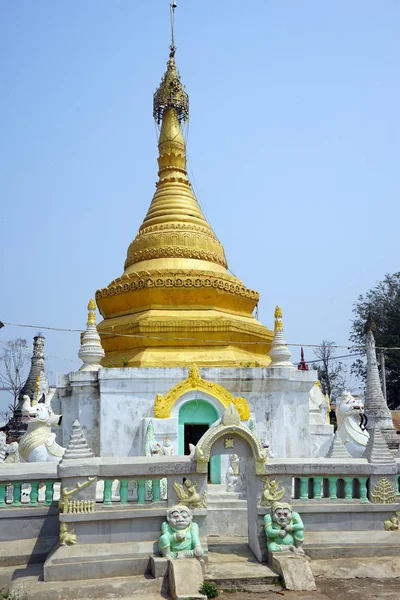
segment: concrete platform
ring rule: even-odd
[[[114,577],[125,577],[150,573],[150,557],[154,552],[154,542],[126,542],[124,543],[83,544],[72,546],[58,546],[47,559],[44,565],[44,577],[47,582],[95,579]]]
[[[123,578],[112,578],[97,580],[58,582],[43,582],[43,565],[33,565],[4,569],[0,569],[0,585],[22,598],[26,597],[30,600],[69,600],[73,599],[86,600],[91,600],[103,598],[109,598],[121,600],[135,599],[142,600],[159,600],[171,598],[168,592],[168,582],[161,579],[154,579],[150,576],[143,575]],[[8,570],[8,578],[4,576]]]
[[[9,541],[0,543],[0,568],[25,564],[24,565],[36,563],[43,563],[50,552],[58,542],[58,537],[52,536],[50,537],[44,537],[29,539],[20,539],[13,541]]]
[[[400,596],[400,555],[395,556],[390,556],[367,558],[359,557],[355,558],[329,559],[312,560],[310,564],[315,578],[334,579],[361,579],[368,578],[385,580],[399,578],[399,598]]]
[[[332,559],[349,557],[381,557],[400,556],[400,536],[395,534],[398,532],[378,531],[373,530],[371,531],[346,531],[326,532],[306,531],[305,537],[304,548],[305,553],[312,559]]]

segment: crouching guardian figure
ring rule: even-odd
[[[203,556],[204,552],[200,542],[199,532],[199,528],[197,524],[193,522],[193,513],[189,508],[183,505],[176,505],[167,510],[167,521],[162,523],[161,530],[161,535],[159,539],[159,548],[161,555],[168,559],[195,558],[199,559]]]
[[[302,547],[304,539],[304,526],[300,515],[292,510],[290,504],[280,501],[275,501],[272,505],[270,514],[265,515],[264,520],[264,528],[267,539],[267,546],[269,553],[290,551],[299,554],[304,554]]]

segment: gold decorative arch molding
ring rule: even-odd
[[[226,410],[232,402],[238,411],[241,420],[248,420],[250,417],[250,409],[246,400],[241,397],[235,398],[221,385],[207,381],[201,377],[198,367],[194,364],[189,371],[188,377],[171,388],[168,393],[164,396],[157,394],[154,404],[154,414],[156,418],[170,418],[172,408],[181,396],[187,392],[195,389],[206,393],[212,396],[220,402]]]

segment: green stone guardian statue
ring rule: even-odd
[[[193,515],[191,510],[187,507],[183,505],[177,505],[167,510],[167,522],[163,522],[161,528],[161,535],[159,539],[159,548],[161,555],[168,559],[185,558],[196,558],[200,559],[203,556],[204,552],[200,542],[199,532],[199,528],[197,524],[193,522]]]
[[[290,504],[280,501],[275,501],[272,505],[270,514],[265,515],[264,520],[264,528],[267,539],[267,547],[269,552],[279,552],[290,551],[296,553],[304,554],[302,547],[304,539],[304,526],[300,515],[292,510]]]

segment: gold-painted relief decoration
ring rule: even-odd
[[[75,545],[76,543],[76,537],[75,530],[71,528],[71,531],[68,531],[68,524],[64,522],[60,522],[60,532],[59,536],[60,544],[63,545]]]
[[[384,527],[386,531],[400,531],[400,511],[396,511],[396,512],[393,517],[390,518],[392,519],[386,520],[384,522]]]
[[[154,415],[158,418],[169,418],[171,413],[172,408],[179,398],[185,393],[194,389],[208,393],[219,401],[226,409],[232,402],[238,410],[241,420],[248,420],[250,417],[250,409],[247,402],[243,397],[235,398],[225,388],[218,384],[207,381],[201,377],[198,367],[193,365],[187,378],[177,384],[164,396],[157,394],[154,405]]]
[[[174,491],[175,491],[180,504],[182,504],[190,508],[207,508],[207,491],[203,489],[202,496],[197,492],[198,482],[185,478],[183,478],[183,483],[179,484],[176,480],[173,484]]]
[[[284,495],[285,491],[284,487],[279,487],[282,482],[268,476],[262,479],[262,481],[264,484],[263,488],[261,504],[265,506],[272,506],[273,502],[281,500]]]
[[[373,491],[371,494],[371,498],[374,503],[387,504],[396,502],[396,492],[394,487],[387,477],[382,477],[374,487]]]
[[[75,501],[69,500],[73,495],[82,489],[86,487],[98,478],[94,476],[92,477],[88,477],[87,481],[80,483],[78,482],[76,487],[68,491],[67,488],[62,487],[59,502],[59,508],[62,513],[69,513],[94,512],[95,508],[94,501],[85,500]]]

